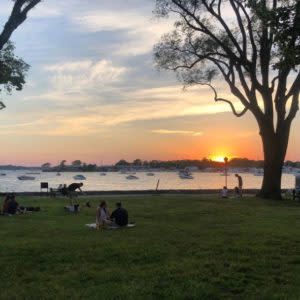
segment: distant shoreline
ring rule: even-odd
[[[98,191],[88,191],[84,192],[83,196],[94,196],[117,195],[154,195],[152,196],[159,195],[182,195],[186,194],[195,195],[213,195],[220,194],[220,189],[178,189],[180,190],[172,189],[166,190],[157,190],[159,191],[153,190],[120,190]],[[45,196],[49,197],[50,194],[46,192],[16,192],[15,195],[22,196]],[[259,189],[245,189],[243,192],[248,195],[256,195],[259,191]],[[1,197],[7,193],[0,193]],[[284,189],[282,191],[284,192],[288,189]]]

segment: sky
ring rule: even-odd
[[[13,34],[12,40],[16,46],[16,54],[31,65],[27,78],[27,84],[21,92],[14,92],[10,95],[2,94],[1,99],[7,106],[5,110],[0,111],[0,127],[1,147],[0,164],[39,165],[46,162],[55,164],[64,159],[70,162],[76,159],[99,164],[110,164],[122,159],[131,160],[138,158],[145,160],[201,159],[205,157],[227,156],[232,157],[247,157],[253,159],[262,159],[261,143],[256,123],[249,113],[243,118],[234,117],[225,103],[214,103],[212,91],[207,87],[199,86],[184,90],[173,73],[158,70],[154,63],[153,48],[161,36],[172,28],[172,19],[158,20],[153,16],[154,0],[45,0],[29,14],[28,20]],[[300,160],[300,140],[297,134],[300,129],[300,121],[298,116],[293,125],[287,159]],[[12,1],[0,0],[0,21],[3,26],[10,12]],[[224,85],[221,81],[217,86],[218,90],[230,97]]]

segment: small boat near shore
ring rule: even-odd
[[[126,177],[126,179],[131,180],[135,180],[140,179],[138,177],[133,175],[130,175]]]
[[[150,172],[145,175],[149,176],[155,176],[155,174],[151,172]]]
[[[22,181],[31,180],[35,180],[35,177],[31,176],[21,175],[23,176],[18,176],[17,178]]]
[[[253,174],[255,176],[264,176],[264,170],[262,169],[256,169]]]
[[[73,176],[73,179],[76,180],[86,180],[86,177],[80,174],[78,175]]]
[[[194,179],[194,178],[191,173],[187,170],[183,170],[185,171],[180,171],[179,173],[179,177],[182,179]]]

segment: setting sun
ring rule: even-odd
[[[230,158],[230,156],[228,155],[213,155],[209,157],[211,158],[210,159],[213,161],[220,162],[224,162],[224,158],[227,157],[228,157],[229,160]]]

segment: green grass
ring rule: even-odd
[[[83,204],[89,198],[94,208],[84,208],[77,216],[63,212],[63,206],[68,203],[64,199],[30,198],[17,198],[19,203],[29,205],[41,206],[43,212],[11,217],[0,217],[0,299],[251,299],[300,299],[300,205],[289,201],[276,202],[259,200],[254,198],[222,200],[211,196],[152,196],[136,196],[104,197],[111,208],[120,199],[129,211],[131,219],[137,222],[136,228],[114,231],[98,231],[87,228],[83,224],[95,222],[95,206],[103,197],[80,198]]]

